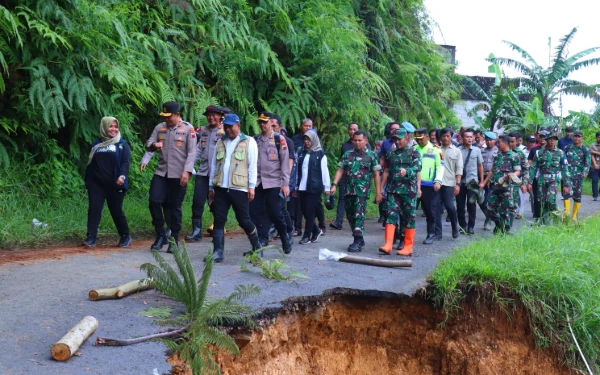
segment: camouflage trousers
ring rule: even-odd
[[[520,190],[520,186],[518,185],[513,185],[510,187],[512,196],[513,203],[515,207],[515,213],[516,211],[516,210],[520,205],[521,204],[519,192]]]
[[[565,195],[564,198],[567,199],[573,198],[574,203],[575,202],[581,202],[582,193],[583,185],[583,176],[573,176],[571,180],[572,185],[569,194]]]
[[[347,218],[354,236],[360,236],[364,235],[364,227],[365,217],[366,213],[367,197],[361,197],[353,195],[346,195],[344,198],[344,204]]]
[[[510,224],[510,218],[515,213],[516,209],[513,198],[513,188],[507,189],[493,189],[490,195],[487,207],[488,217],[501,228]]]
[[[538,182],[538,187],[537,200],[541,203],[542,217],[551,212],[559,210],[556,202],[558,191],[559,182],[554,179],[550,179],[546,180],[541,177]]]
[[[412,198],[408,195],[404,194],[397,194],[388,192],[387,197],[387,224],[398,225],[398,221],[402,227],[408,229],[415,229],[416,227],[415,221],[416,217],[416,204],[417,200],[416,197]]]

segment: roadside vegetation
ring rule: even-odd
[[[579,345],[590,366],[597,371],[600,367],[600,257],[600,216],[595,216],[576,224],[568,225],[524,228],[516,234],[473,242],[441,261],[430,277],[432,297],[450,315],[457,313],[460,303],[472,289],[481,288],[492,291],[495,301],[504,307],[509,315],[512,298],[518,299],[527,309],[538,344],[542,347],[561,347],[565,349],[567,363],[587,374],[586,368],[569,329],[569,321]]]

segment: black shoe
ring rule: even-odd
[[[131,236],[128,234],[126,235],[122,235],[119,240],[118,245],[120,247],[126,248],[127,246],[128,248],[132,241],[132,240]]]
[[[259,249],[260,248],[269,246],[269,238],[267,237],[262,236],[258,236]]]
[[[193,231],[190,235],[185,238],[186,240],[197,241],[202,241],[202,231],[201,229],[202,221],[197,219],[193,219],[195,220],[192,220]]]
[[[325,235],[327,230],[325,226],[321,227],[318,228],[322,231],[321,232],[320,236],[324,236]]]
[[[474,228],[468,228],[467,230],[467,234],[470,235],[474,235]]]
[[[343,228],[341,223],[335,222],[333,222],[329,224],[330,227],[335,230],[342,230]]]
[[[450,220],[449,216],[446,216],[446,217],[445,221],[448,222],[450,222]]]
[[[319,232],[313,235],[310,241],[313,243],[317,242],[320,236],[324,235],[323,229],[322,231],[320,228]]]
[[[273,242],[277,231],[274,226],[271,226],[268,233],[268,242]]]
[[[291,236],[290,236],[286,233],[285,233],[281,236],[282,248],[285,254],[290,254],[292,250],[293,246],[293,242]]]
[[[306,245],[311,243],[311,239],[307,238],[302,238],[299,242],[300,245]]]
[[[157,250],[157,251],[162,249],[164,245],[168,243],[168,239],[161,227],[157,232],[157,236],[155,241],[151,246],[151,250]]]
[[[359,243],[360,248],[361,246],[361,251],[362,249],[365,245],[366,245],[364,240],[363,236],[360,236]]]
[[[598,197],[593,197],[593,201],[598,201]]]
[[[400,236],[399,239],[398,245],[396,250],[402,250],[404,247],[404,236]]]
[[[456,239],[457,238],[460,236],[460,232],[458,228],[454,228],[452,231],[452,238]]]
[[[431,244],[433,243],[434,235],[430,233],[428,233],[426,239],[421,243],[426,244]]]
[[[171,236],[172,232],[170,228],[167,228],[165,232],[165,235],[167,238]]]
[[[167,253],[173,253],[173,251],[178,250],[179,246],[179,244],[177,236],[171,238],[175,239],[174,240],[174,243],[173,243],[169,241],[169,245],[167,251]]]
[[[443,235],[434,235],[432,238],[432,240],[437,241],[441,241],[443,237],[441,236]]]
[[[378,219],[378,223],[384,223],[385,219],[385,218],[382,214]]]
[[[359,238],[355,236],[354,238],[354,242],[350,245],[349,246],[347,250],[349,252],[360,252],[362,249],[360,245],[360,240]]]
[[[83,244],[88,247],[95,247],[96,245],[96,236],[94,236],[88,235],[84,241]]]

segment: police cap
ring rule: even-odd
[[[497,138],[496,134],[493,132],[489,131],[484,133],[485,138],[492,139],[492,140],[496,140]]]
[[[415,127],[409,122],[404,122],[403,121],[402,126],[406,131],[406,132],[410,133],[414,133],[415,131]]]
[[[407,132],[406,131],[404,128],[400,128],[396,130],[393,135],[392,138],[402,138],[406,137]]]
[[[427,128],[418,128],[420,129],[416,129],[414,133],[414,138],[417,139],[421,139],[427,134],[428,134]]]
[[[167,102],[163,104],[162,112],[160,112],[160,116],[165,117],[169,117],[172,115],[180,112],[180,104],[177,102]]]
[[[262,121],[269,121],[273,116],[273,114],[269,112],[263,111],[259,113],[259,117],[258,117],[257,121],[261,122]]]

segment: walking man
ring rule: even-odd
[[[462,154],[460,150],[452,144],[452,137],[453,133],[450,128],[440,129],[440,139],[444,163],[444,172],[441,188],[437,195],[437,200],[435,224],[435,233],[434,240],[442,240],[442,220],[441,215],[442,209],[442,205],[446,208],[452,229],[452,237],[456,239],[459,235],[457,212],[454,201],[454,197],[458,195],[463,172],[463,163]]]
[[[586,146],[582,145],[583,133],[581,130],[576,130],[573,135],[573,145],[567,145],[564,150],[570,169],[572,184],[571,193],[574,203],[572,216],[572,220],[576,221],[578,217],[578,212],[580,208],[583,184],[583,180],[588,174],[591,163],[591,156],[590,151]],[[564,202],[566,215],[568,215],[570,210],[570,203],[569,196],[565,196]]]
[[[474,197],[481,181],[483,181],[483,157],[479,148],[473,146],[474,138],[474,133],[472,129],[468,129],[463,132],[462,136],[463,144],[459,147],[464,161],[459,194],[456,197],[458,222],[460,227],[461,233],[470,235],[474,234],[474,227],[476,219],[476,198]],[[465,218],[465,204],[468,212],[468,224]]]
[[[345,210],[350,227],[353,234],[354,241],[348,248],[348,252],[360,252],[365,245],[364,238],[364,225],[366,210],[366,206],[370,193],[370,184],[372,176],[375,181],[376,194],[375,203],[381,202],[380,173],[381,167],[375,154],[367,148],[368,141],[366,133],[361,131],[355,131],[353,135],[354,148],[344,153],[340,162],[330,190],[331,194],[335,194],[339,181],[345,180],[344,197]],[[340,189],[340,198],[343,192]]]
[[[421,158],[419,152],[413,148],[408,146],[407,131],[403,128],[399,128],[393,135],[394,142],[396,147],[386,155],[385,166],[382,184],[389,183],[387,190],[387,220],[385,228],[385,244],[378,249],[385,254],[391,254],[396,228],[396,224],[400,221],[403,228],[405,228],[403,249],[398,251],[396,255],[411,256],[413,251],[415,230],[416,204],[417,198],[421,195],[420,188],[419,173],[421,169]]]
[[[187,185],[191,175],[196,155],[196,134],[193,126],[189,123],[182,120],[180,114],[180,104],[176,102],[168,102],[163,105],[163,109],[160,115],[164,121],[156,126],[152,134],[145,145],[147,151],[160,151],[158,163],[151,182],[149,194],[149,206],[153,225],[156,232],[156,241],[151,245],[151,250],[159,250],[168,242],[165,232],[164,225],[165,221],[162,206],[166,201],[170,206],[171,219],[170,224],[171,234],[177,246],[182,219],[182,203],[185,196]],[[172,252],[173,248],[170,244],[167,252]]]
[[[252,246],[252,252],[259,250],[260,245],[256,228],[249,216],[249,203],[255,198],[255,189],[257,178],[257,168],[258,150],[256,142],[253,137],[248,137],[240,131],[240,118],[235,114],[227,114],[224,118],[223,123],[225,134],[217,143],[210,170],[209,189],[209,199],[213,199],[215,222],[213,232],[213,261],[220,264],[224,259],[224,230],[229,209],[233,208],[238,224],[244,231],[249,239]]]
[[[510,225],[513,226],[515,217],[520,220],[522,216],[516,212],[522,212],[522,208],[524,203],[521,198],[521,193],[527,191],[528,181],[528,163],[526,155],[519,147],[518,140],[521,136],[518,132],[509,133],[510,147],[514,154],[518,159],[520,167],[520,171],[521,185],[513,184],[511,185],[513,200],[515,205],[515,209],[510,218]]]
[[[496,141],[497,137],[495,133],[491,132],[484,132],[485,142],[485,148],[482,148],[481,151],[483,162],[484,178],[492,170],[493,164],[495,158],[498,152],[498,149],[496,145]],[[487,210],[487,205],[489,198],[490,194],[492,190],[489,184],[487,184],[483,187],[484,191],[484,203],[479,204],[480,208],[484,214],[485,218],[484,225],[484,230],[488,231],[492,229],[491,226],[492,222],[488,215]]]
[[[598,187],[598,183],[600,175],[600,132],[596,132],[596,143],[590,145],[589,149],[591,154],[592,166],[591,179],[592,177],[592,187],[593,201],[598,201],[598,195],[599,191]]]

